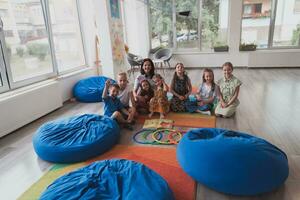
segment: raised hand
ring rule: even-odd
[[[106,87],[109,87],[111,83],[112,82],[108,79],[108,81],[107,79],[105,83]]]

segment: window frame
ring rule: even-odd
[[[4,31],[2,30],[1,30],[0,34],[1,48],[2,46],[3,56],[3,61],[4,61],[7,74],[7,81],[9,81],[9,83],[10,89],[14,89],[38,82],[48,79],[55,76],[56,75],[55,70],[55,66],[53,58],[50,36],[47,25],[47,19],[45,7],[45,1],[41,0],[39,0],[42,9],[44,22],[46,31],[47,31],[49,45],[51,58],[52,66],[52,72],[47,73],[42,75],[35,76],[30,78],[18,81],[14,81],[13,77],[10,63],[8,59],[8,54],[5,41]]]
[[[87,60],[87,52],[86,45],[84,41],[84,34],[82,28],[82,23],[80,5],[80,1],[76,0],[77,18],[80,32],[80,37],[82,45],[83,51],[84,60],[84,64],[71,69],[59,72],[55,53],[53,36],[51,20],[49,4],[49,0],[39,0],[42,11],[45,28],[49,44],[51,60],[52,64],[51,66],[52,72],[28,78],[24,80],[14,81],[12,73],[11,66],[8,59],[9,59],[5,41],[5,38],[2,20],[0,16],[0,73],[2,82],[2,86],[0,86],[0,94],[5,92],[29,85],[34,83],[46,80],[50,78],[58,77],[58,76],[81,70],[88,67]]]
[[[178,48],[177,39],[177,32],[176,25],[177,21],[176,14],[177,13],[176,8],[176,0],[173,0],[173,21],[174,19],[173,23],[174,27],[173,25],[173,48],[177,50],[176,51],[184,52],[187,51],[201,51],[202,49],[200,45],[201,45],[201,41],[200,43],[201,37],[200,38],[201,33],[200,30],[202,31],[200,26],[201,24],[201,16],[202,8],[198,6],[201,5],[202,5],[202,0],[196,0],[197,14],[198,12],[197,19],[197,33],[198,31],[197,35],[199,39],[197,41],[197,46],[193,48],[192,47],[186,48]]]
[[[203,10],[202,6],[203,0],[197,0],[198,18],[198,25],[197,32],[198,30],[197,37],[198,35],[197,47],[193,48],[178,48],[177,42],[176,25],[176,0],[172,0],[172,25],[173,39],[172,37],[173,46],[171,49],[175,52],[203,52],[205,53],[209,52],[213,52],[213,48],[212,47],[211,51],[206,51],[202,49],[202,40],[201,36],[202,28],[202,22],[201,18]],[[148,20],[149,44],[151,50],[153,48],[152,43],[152,38],[151,17],[150,6],[151,8],[151,3],[149,0],[147,12],[148,14]],[[227,27],[228,25],[227,32],[227,45],[228,43],[229,22],[230,12],[227,16],[227,23],[228,21]],[[228,4],[230,3],[228,0]]]
[[[278,0],[270,0],[271,4],[271,9],[270,20],[268,36],[268,43],[266,48],[257,48],[257,50],[274,50],[293,49],[300,49],[300,39],[299,37],[299,42],[297,46],[273,46],[273,42],[274,36],[275,26],[277,11]],[[244,11],[242,8],[241,13],[241,23],[240,28],[241,26],[240,37],[240,46],[242,43],[242,37],[243,26],[242,28],[243,12]],[[243,8],[245,0],[243,0]]]
[[[0,40],[0,77],[2,85],[0,87],[0,93],[2,93],[9,90],[9,84],[7,79],[5,65],[3,53],[2,47],[2,43]],[[2,26],[0,29],[0,32],[2,32]],[[2,21],[1,22],[2,24]]]
[[[82,22],[80,18],[81,18],[81,13],[79,4],[79,0],[76,0],[75,3],[76,3],[77,15],[78,23],[81,37],[81,41],[83,49],[84,63],[83,65],[77,66],[73,68],[67,70],[61,71],[60,72],[59,67],[57,63],[57,61],[55,58],[55,63],[57,74],[58,75],[64,75],[72,72],[77,71],[81,69],[86,68],[88,67],[87,62],[86,53],[86,49],[85,44],[83,40],[84,36],[82,29]],[[53,52],[54,58],[55,56],[55,49],[53,35],[52,24],[49,5],[49,0],[44,0],[48,3],[45,4],[47,12],[47,17],[48,21],[47,23],[49,27],[49,34],[51,35],[50,39],[53,46],[51,49]]]

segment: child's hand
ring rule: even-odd
[[[111,83],[109,79],[107,81],[106,79],[105,86],[108,87],[109,87]]]
[[[185,97],[183,96],[179,96],[180,101],[181,100],[185,100]]]
[[[227,103],[226,103],[223,101],[221,101],[221,106],[222,108],[226,108],[228,106]]]

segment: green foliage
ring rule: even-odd
[[[152,0],[150,1],[150,5],[151,19],[150,17],[152,31],[157,35],[160,41],[160,45],[163,41],[162,35],[168,35],[169,39],[167,40],[172,41],[172,0]]]
[[[161,45],[164,39],[165,40],[162,36],[167,36],[171,47],[172,46],[173,36],[175,36],[182,30],[186,30],[189,34],[192,31],[198,31],[198,0],[175,0],[176,14],[176,33],[173,34],[173,13],[172,6],[173,0],[150,0],[151,28],[153,33],[152,37],[158,36]],[[213,47],[216,39],[217,39],[219,30],[219,10],[220,0],[203,0],[202,3],[201,18],[200,16],[202,28],[201,29],[202,31],[201,36],[202,44],[206,46]],[[177,14],[184,11],[191,11],[189,16],[187,17]]]
[[[29,55],[36,56],[41,60],[44,60],[46,56],[49,52],[49,48],[47,44],[39,43],[29,43],[31,44],[27,44],[27,47]]]
[[[24,49],[21,47],[17,47],[16,50],[16,52],[19,57],[23,57],[24,53]]]
[[[213,1],[209,0],[205,0],[203,1],[202,18],[202,29],[201,38],[203,39],[203,43],[207,46],[211,47],[215,45],[214,44],[218,36],[219,26],[219,4],[220,4],[219,0],[215,0]]]
[[[255,51],[257,46],[256,44],[252,43],[247,43],[249,44],[243,43],[241,45],[240,43],[239,50],[242,51]]]
[[[300,32],[300,25],[299,23],[294,31],[293,29],[292,41],[292,45],[298,45],[299,44]]]

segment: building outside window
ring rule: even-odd
[[[0,51],[0,92],[4,92],[8,90],[26,85],[52,77],[57,76],[57,72],[65,72],[77,69],[79,67],[84,67],[86,63],[84,53],[77,6],[77,1],[73,0],[51,0],[47,1],[33,0],[2,0],[0,3],[0,10],[1,24],[3,29],[0,33],[1,46],[3,51]],[[46,23],[51,21],[53,24]]]
[[[280,0],[244,0],[242,20],[242,26],[241,43],[255,43],[257,47],[262,49],[267,48],[299,48],[300,24],[300,12],[296,12],[299,10],[300,6],[299,0],[290,1]]]
[[[46,33],[46,28],[41,4],[39,0],[29,0],[27,1],[6,1],[6,4],[0,4],[2,10],[6,10],[7,15],[2,17],[4,33],[6,45],[6,56],[8,62],[7,69],[12,82],[17,82],[53,72],[53,68],[50,50],[48,35],[40,37],[37,30],[42,30]],[[18,34],[22,32],[22,36]]]

